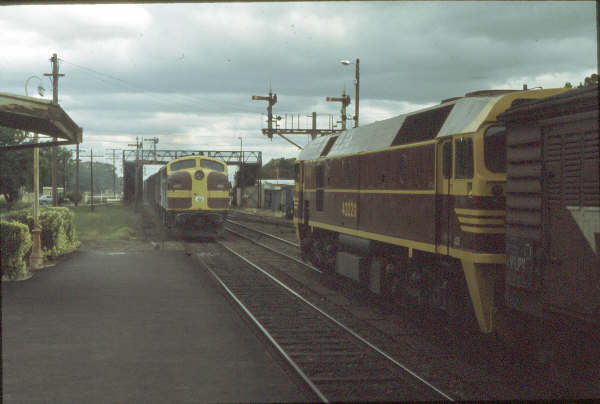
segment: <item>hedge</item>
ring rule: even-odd
[[[10,221],[0,220],[1,252],[1,260],[0,271],[3,278],[6,277],[10,279],[22,279],[28,275],[26,259],[29,255],[32,244],[31,236],[28,227],[24,224],[14,221]]]
[[[73,214],[67,207],[45,207],[40,210],[39,221],[42,228],[41,239],[42,251],[46,257],[53,258],[74,251],[80,244],[74,233],[73,224]],[[27,225],[30,231],[33,229],[33,215],[31,209],[27,209],[10,215],[10,219],[14,220]]]

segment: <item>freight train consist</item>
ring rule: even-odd
[[[179,158],[172,161],[144,181],[144,190],[145,198],[160,215],[163,224],[173,235],[185,237],[210,237],[221,236],[224,231],[223,225],[229,206],[229,184],[226,164],[213,158],[194,155]]]
[[[453,319],[475,318],[481,330],[488,333],[495,329],[497,313],[517,310],[539,316],[556,313],[598,324],[600,320],[599,202],[598,157],[598,108],[597,91],[551,89],[527,91],[491,90],[471,93],[444,101],[439,105],[314,140],[303,149],[297,161],[294,209],[294,221],[303,257],[319,267],[348,277],[377,294],[386,295],[406,305],[444,311]]]

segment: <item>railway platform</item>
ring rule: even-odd
[[[303,393],[264,346],[193,258],[176,249],[125,249],[115,248],[80,251],[51,268],[39,272],[29,281],[2,283],[2,346],[3,402],[162,402],[295,402],[308,400]]]

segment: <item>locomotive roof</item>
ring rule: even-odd
[[[518,91],[497,95],[487,92],[480,95],[474,92],[465,97],[450,100],[434,106],[348,130],[341,133],[320,137],[309,143],[299,154],[298,160],[314,160],[320,158],[330,139],[338,137],[331,147],[326,157],[346,155],[388,148],[398,143],[396,139],[405,122],[411,117],[418,119],[420,115],[424,117],[430,112],[445,109],[448,113],[440,127],[428,140],[439,137],[475,132],[485,121],[494,120],[498,111],[496,107],[501,105],[501,110],[508,108],[514,99],[521,98],[538,98],[541,91],[548,95],[552,95],[565,90],[559,89],[556,90]]]

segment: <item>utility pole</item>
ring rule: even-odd
[[[135,210],[138,211],[139,207],[139,178],[140,160],[139,155],[140,145],[139,138],[140,137],[136,136],[136,145],[128,144],[128,146],[136,146],[136,160],[134,178],[135,176],[134,183],[134,202]]]
[[[107,150],[112,150],[113,170],[113,198],[116,198],[116,157],[115,152],[120,149],[109,149]]]
[[[90,209],[93,213],[94,209],[94,191],[93,172],[93,149],[90,149],[90,180],[91,186],[90,184],[91,192],[91,202]]]
[[[346,107],[351,103],[350,98],[349,96],[345,94],[345,88],[343,92],[341,99],[340,97],[326,97],[326,101],[331,102],[341,102],[342,106],[341,107],[341,111],[342,121],[341,119],[342,126],[342,130],[346,130],[346,119],[347,121]]]
[[[243,157],[243,141],[241,137],[239,138],[240,142],[240,174],[238,180],[239,178],[240,192],[239,208],[245,207],[243,205],[244,187],[243,162],[244,164]]]
[[[360,86],[359,77],[360,79],[359,66],[360,61],[357,57],[355,65],[356,69],[355,78],[355,93],[356,91],[355,100],[355,116],[354,118],[355,122],[355,126],[353,127],[358,127],[359,125],[359,90]]]
[[[58,78],[64,76],[64,74],[58,74],[59,68],[57,55],[58,54],[54,53],[50,60],[52,64],[52,73],[45,73],[44,76],[52,76],[53,92],[53,104],[58,105]],[[55,144],[52,149],[52,184],[53,206],[58,206],[57,193],[57,182],[56,167],[57,147]],[[55,136],[52,141],[57,142],[57,138]]]

